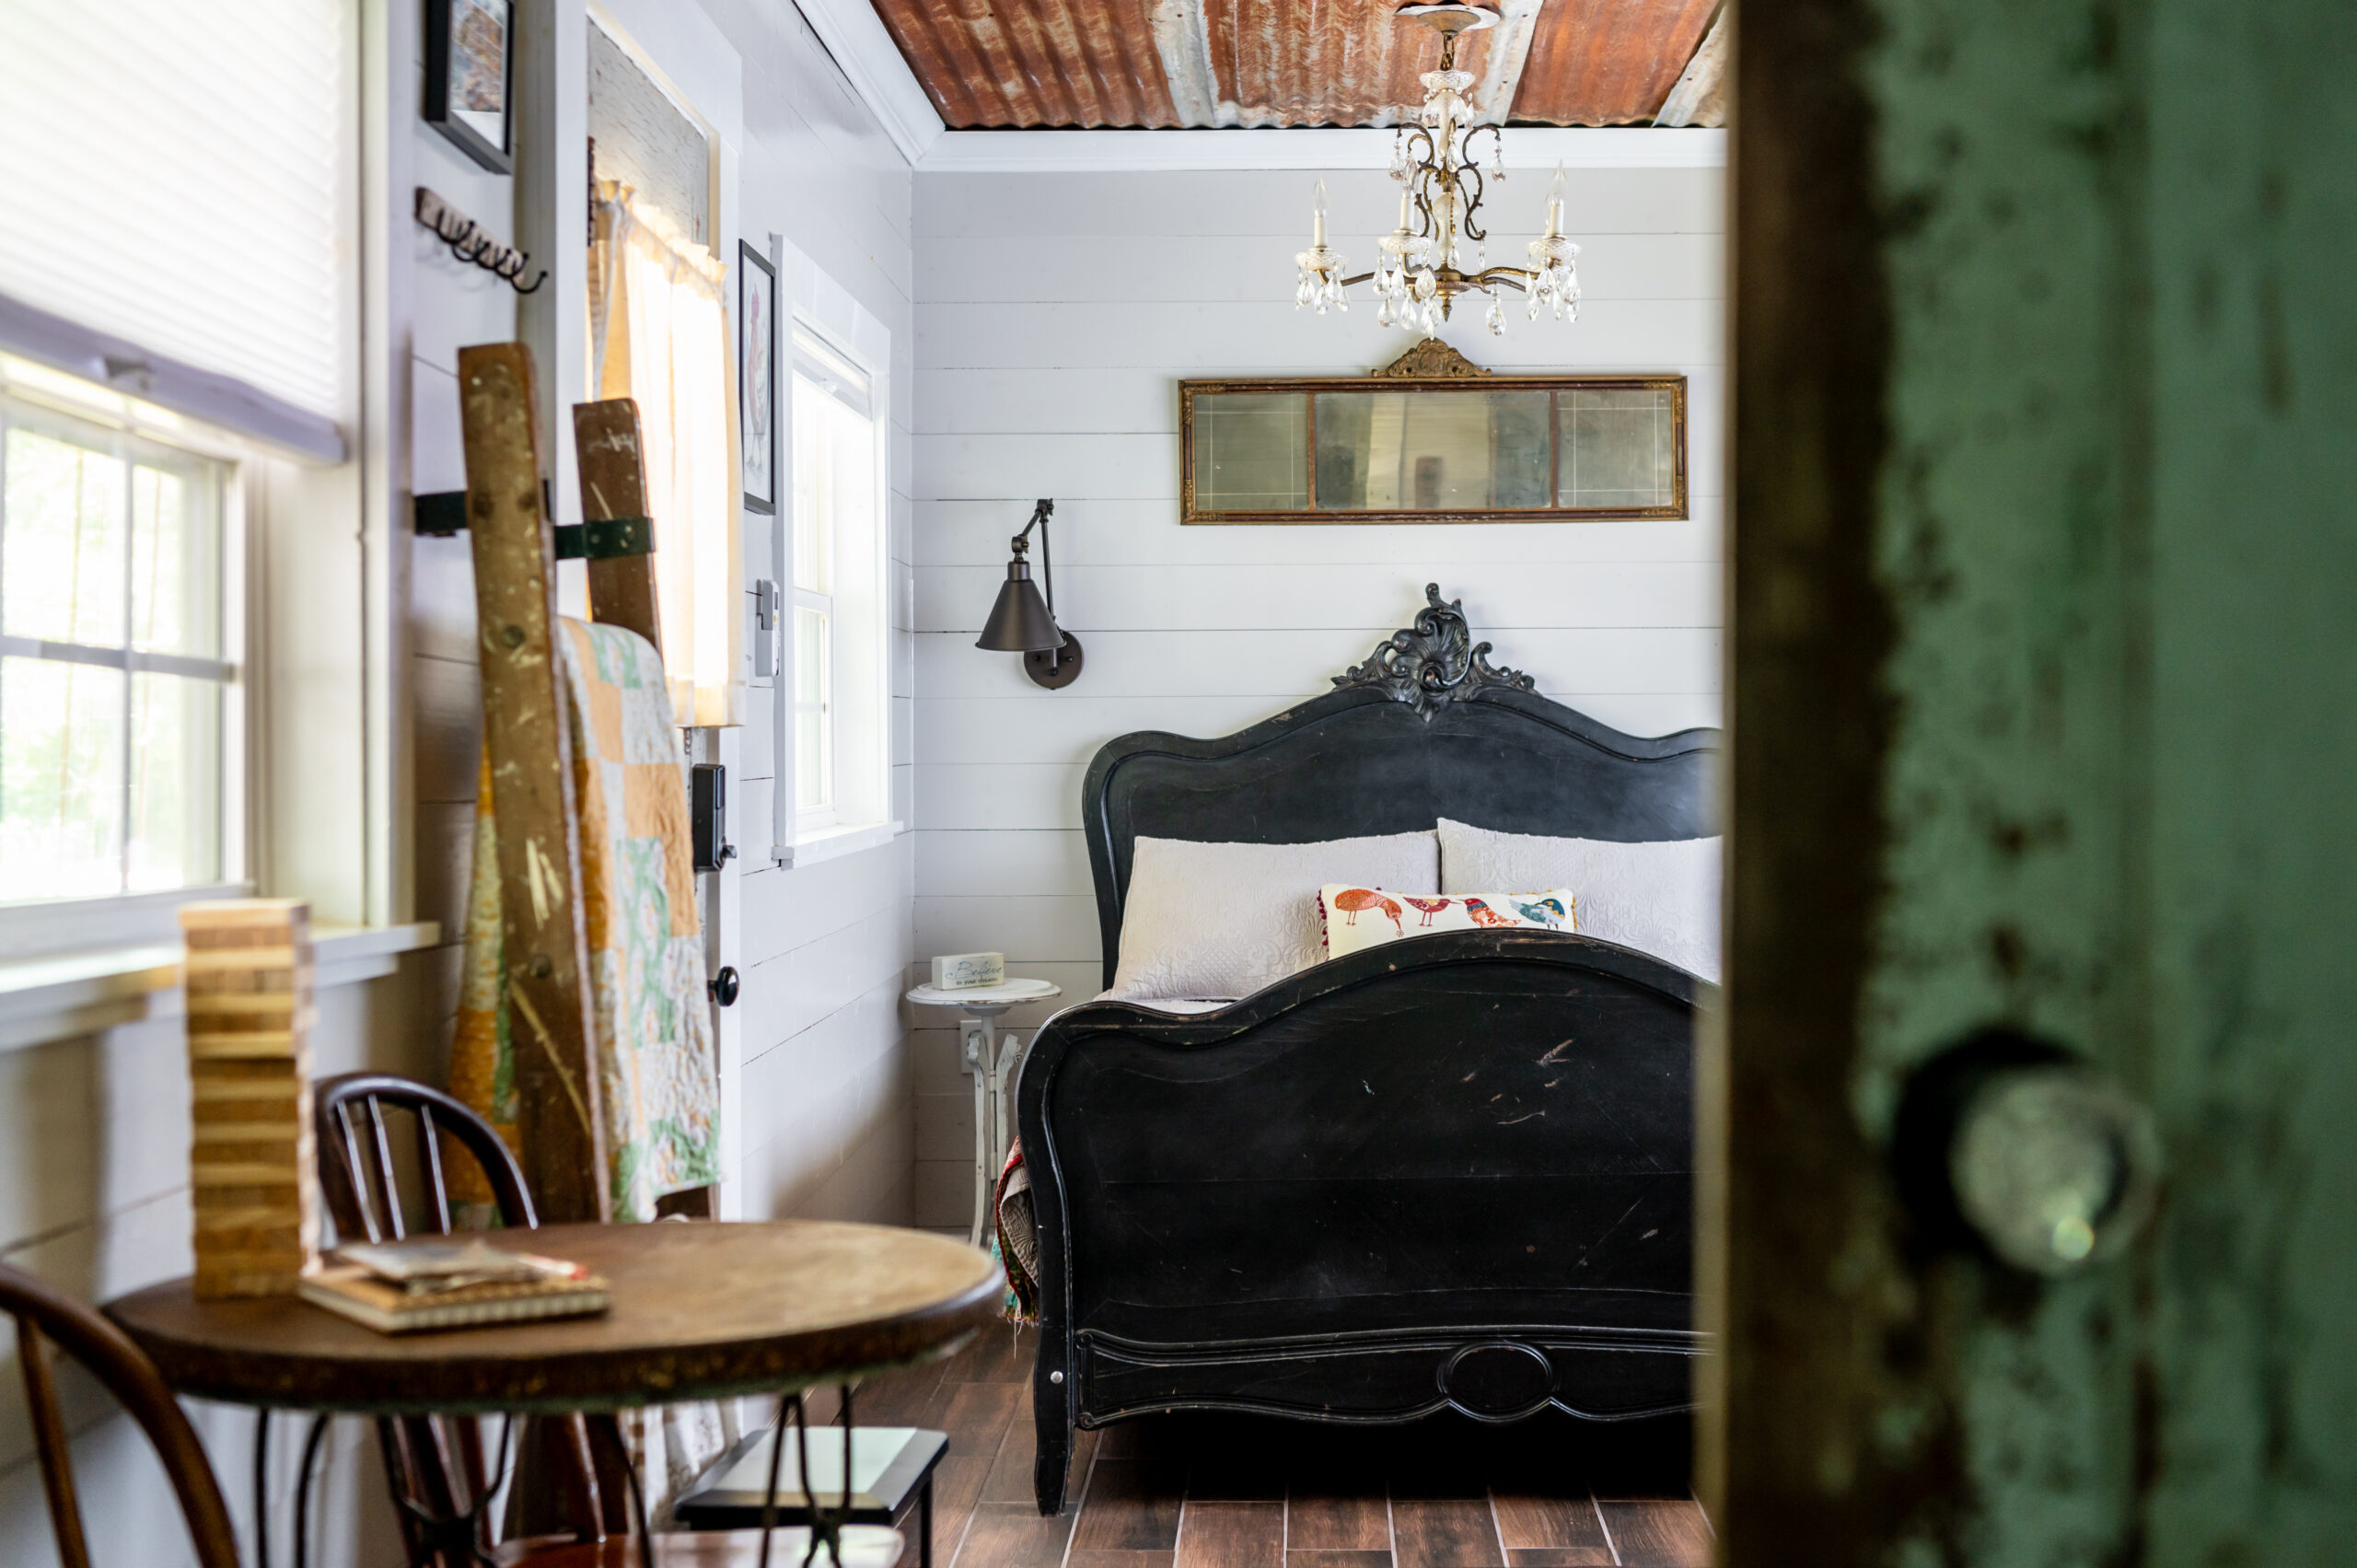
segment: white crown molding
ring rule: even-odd
[[[945,133],[944,122],[869,0],[796,0],[795,5],[911,166],[923,168],[924,159]]]
[[[1395,134],[1388,129],[1297,128],[1281,129],[945,131],[913,164],[918,172],[1071,172],[1101,171],[1383,169],[1389,164]],[[1545,169],[1559,162],[1571,168],[1723,168],[1727,160],[1727,133],[1723,129],[1508,127],[1503,135],[1507,167],[1518,170]]]

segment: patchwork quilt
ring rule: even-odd
[[[595,1040],[614,1219],[650,1221],[660,1195],[716,1181],[719,1127],[716,1063],[691,856],[685,770],[660,656],[643,637],[625,629],[564,618],[558,636],[578,809]],[[505,986],[493,784],[487,758],[481,772],[463,978],[450,1074],[453,1092],[493,1121],[513,1147],[518,1140],[513,1046]],[[490,1200],[470,1162],[460,1162],[451,1187],[461,1201]]]

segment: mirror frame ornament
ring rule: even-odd
[[[1179,384],[1181,436],[1179,485],[1182,525],[1292,525],[1513,523],[1629,519],[1680,520],[1689,517],[1688,377],[1672,374],[1625,376],[1562,375],[1500,375],[1473,364],[1443,340],[1425,337],[1389,364],[1357,377],[1180,380]],[[1370,381],[1382,382],[1381,389],[1486,391],[1505,389],[1538,390],[1667,390],[1673,394],[1674,492],[1668,505],[1585,507],[1561,506],[1319,511],[1316,494],[1316,393],[1368,390]],[[1307,504],[1300,510],[1199,511],[1194,483],[1194,401],[1202,394],[1303,392],[1310,394],[1307,413]]]

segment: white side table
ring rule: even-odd
[[[1004,1100],[1004,1085],[1020,1052],[1015,1035],[999,1035],[996,1018],[1014,1005],[1050,1000],[1062,995],[1061,987],[1043,981],[1011,978],[999,986],[944,990],[923,984],[905,993],[912,1005],[956,1006],[960,1012],[961,1054],[964,1069],[974,1080],[975,1164],[974,1211],[970,1240],[979,1247],[989,1231],[990,1208],[996,1179],[1007,1158],[1012,1138],[1012,1118]]]

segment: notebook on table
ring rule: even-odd
[[[588,1315],[605,1311],[611,1303],[607,1282],[575,1262],[493,1247],[482,1241],[422,1240],[343,1247],[336,1250],[323,1268],[300,1279],[301,1298],[384,1333],[402,1333]]]

